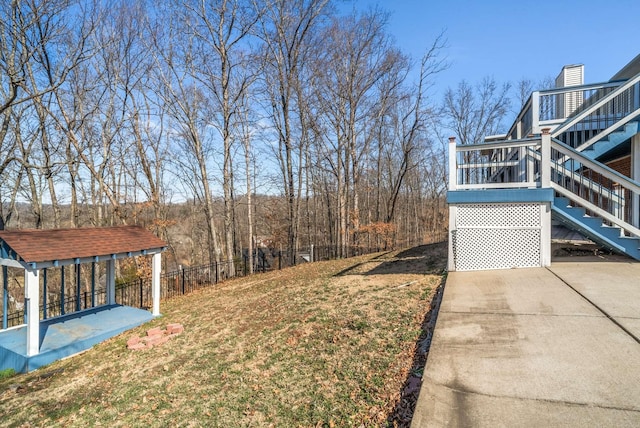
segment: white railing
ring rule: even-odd
[[[586,209],[588,213],[602,218],[608,224],[618,226],[629,235],[640,236],[640,229],[638,229],[638,200],[640,196],[640,183],[633,180],[604,165],[589,159],[576,150],[566,146],[563,142],[553,139],[551,143],[551,186],[561,195],[570,199],[573,203]]]
[[[543,128],[556,128],[572,116],[588,108],[604,97],[608,95],[626,82],[624,81],[609,82],[552,89],[533,92],[521,110],[507,134],[509,139],[519,139],[540,133]]]
[[[507,134],[508,139],[520,139],[540,134],[542,129],[550,127],[552,136],[581,151],[640,115],[640,73],[636,76],[627,80],[575,86],[533,92],[521,110]]]
[[[552,139],[546,128],[540,138],[535,138],[470,145],[455,145],[455,139],[450,139],[449,154],[449,190],[505,189],[516,188],[553,188],[557,194],[569,198],[575,206],[581,206],[591,215],[600,217],[608,224],[620,227],[625,235],[640,236],[638,213],[640,206],[640,184],[605,166],[586,157],[581,153],[558,140]]]
[[[545,133],[542,137],[516,140],[507,140],[502,142],[467,145],[456,145],[454,138],[450,139],[449,152],[449,171],[450,175],[449,190],[495,189],[543,187],[544,180],[548,183],[550,170],[548,164],[549,159],[550,141],[549,135]],[[546,138],[547,144],[541,144]],[[547,156],[541,156],[546,150]]]
[[[586,108],[574,112],[571,118],[553,131],[552,135],[570,146],[582,151],[596,143],[640,116],[640,73],[633,78],[626,81],[605,95],[600,97]]]
[[[639,92],[640,73],[633,78],[618,84],[615,88],[608,87],[609,91],[603,91],[580,108],[575,110],[565,122],[553,130],[552,137],[561,137],[565,133],[571,131],[603,130],[616,123],[639,108],[640,106]],[[563,142],[567,143],[566,139],[560,138]],[[570,144],[575,147],[576,145]]]

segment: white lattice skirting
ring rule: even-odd
[[[463,271],[474,270],[503,269],[542,266],[544,212],[549,209],[545,204],[535,203],[490,203],[488,204],[463,204],[451,207],[451,247],[455,270]]]

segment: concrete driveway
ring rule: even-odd
[[[472,272],[451,272],[448,276],[424,375],[423,383],[411,427],[536,427],[545,426],[568,427],[639,427],[640,420],[640,264],[623,259],[585,261],[580,257],[578,262],[570,260],[554,262],[550,268],[541,268]]]

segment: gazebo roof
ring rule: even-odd
[[[102,260],[106,258],[120,258],[160,252],[166,248],[167,244],[149,231],[139,226],[118,226],[114,227],[37,230],[33,229],[21,230],[0,230],[0,259],[13,260],[23,264],[29,264],[32,268],[50,265],[66,264]]]

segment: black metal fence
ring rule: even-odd
[[[206,265],[187,267],[161,274],[160,279],[161,300],[190,293],[196,290],[214,285],[233,277],[246,276],[250,274],[248,253],[244,252],[242,257],[235,260],[216,262]],[[382,248],[355,246],[343,249],[342,254],[334,247],[312,247],[296,252],[294,257],[281,250],[266,248],[260,248],[254,251],[253,264],[254,274],[283,269],[298,264],[352,257],[382,251]],[[64,303],[60,298],[48,299],[47,305],[40,305],[40,318],[46,319],[106,304],[107,298],[105,288],[99,288],[93,293],[86,291],[79,294],[68,293],[64,297]],[[116,283],[115,300],[117,304],[148,309],[152,306],[151,278],[141,278],[133,281]],[[24,323],[25,311],[20,310],[7,314],[7,328]]]

